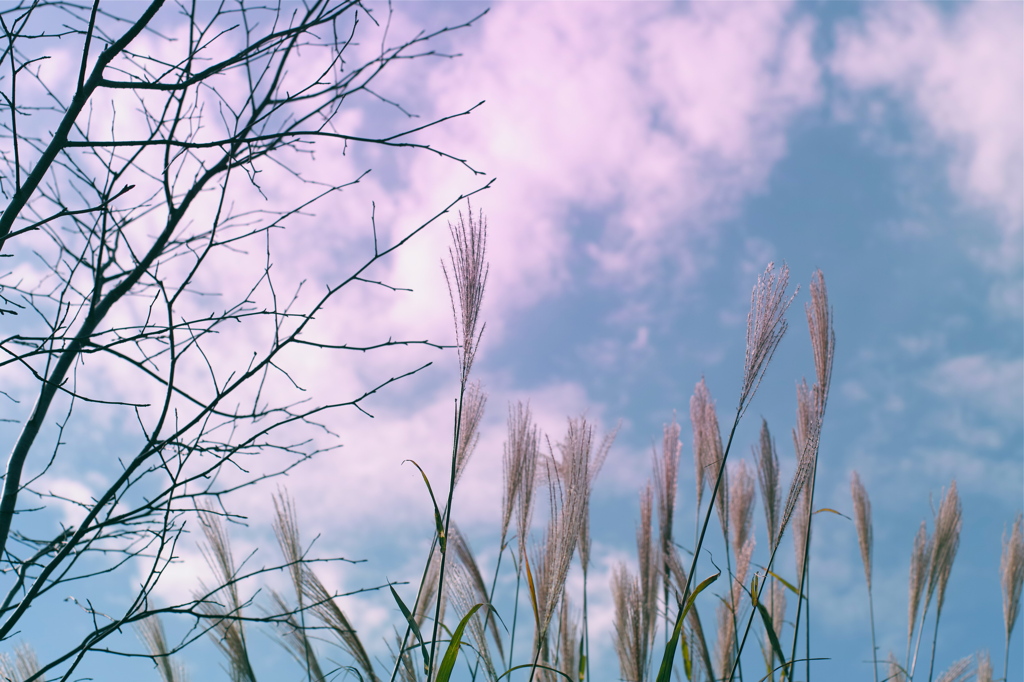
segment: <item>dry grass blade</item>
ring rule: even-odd
[[[145,645],[157,668],[160,677],[163,682],[182,682],[186,679],[184,670],[180,663],[171,657],[161,619],[155,615],[144,619],[136,625],[137,634]]]
[[[766,421],[762,419],[762,424],[758,446],[754,453],[768,533],[773,549],[778,532],[780,506],[779,489],[779,463],[775,446]]]
[[[1018,617],[1021,602],[1022,588],[1024,588],[1024,527],[1024,517],[1019,513],[1014,522],[1009,538],[1004,535],[1000,566],[1000,574],[1003,597],[1003,609],[1007,648]]]
[[[453,485],[457,485],[475,449],[479,439],[479,426],[482,420],[487,398],[479,382],[474,382],[467,387],[460,412],[460,420],[458,441],[456,449],[456,458],[455,475]]]
[[[748,316],[746,350],[743,385],[740,396],[738,414],[742,416],[761,382],[765,371],[787,328],[787,324],[784,315],[793,299],[785,297],[789,274],[788,268],[785,264],[776,274],[773,263],[769,263],[764,273],[759,277],[751,295],[751,307]]]
[[[486,221],[481,211],[475,221],[470,206],[467,220],[460,211],[458,225],[449,224],[454,246],[450,250],[451,272],[441,263],[447,281],[454,315],[461,373],[461,386],[465,388],[485,324],[478,324],[489,267],[486,261]],[[452,286],[452,277],[455,281],[454,292]]]

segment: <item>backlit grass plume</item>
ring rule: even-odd
[[[1019,512],[1008,538],[1004,536],[1000,565],[1000,574],[1003,597],[1003,608],[1006,639],[1006,651],[1004,661],[1004,680],[1007,676],[1010,641],[1012,633],[1018,618],[1021,601],[1022,588],[1024,588],[1024,520]]]

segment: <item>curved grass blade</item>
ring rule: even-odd
[[[509,669],[496,678],[496,682],[509,675],[516,670],[520,669],[529,668],[544,670],[557,674],[572,682],[572,678],[563,672],[553,668],[541,664],[527,663],[515,666]]]
[[[409,462],[415,466],[419,471],[425,483],[432,502],[435,520],[436,531],[439,539],[440,550],[443,555],[446,550],[446,538],[444,524],[432,487],[427,476],[421,467],[414,460],[408,459],[402,462]]]
[[[674,655],[681,635],[682,628],[686,615],[692,607],[697,596],[710,585],[717,580],[721,573],[719,572],[703,580],[688,597],[677,619],[672,636],[666,647],[655,682],[671,682]]]
[[[471,608],[461,620],[453,633],[445,654],[442,659],[439,667],[436,682],[449,682],[451,676],[461,647],[463,633],[470,620],[475,614],[484,604],[476,604]]]
[[[800,596],[800,591],[796,587],[774,572],[768,570],[768,575],[770,575],[780,582],[783,586],[790,590],[794,595]]]
[[[776,633],[773,628],[772,619],[766,608],[761,603],[757,603],[756,607],[761,616],[763,622],[770,641],[771,646],[781,664],[780,667],[787,666],[786,660]]]
[[[407,607],[405,603],[394,589],[390,582],[388,586],[392,594],[416,639],[422,651],[424,666],[424,671],[430,671],[430,665],[428,652],[423,640],[422,635],[414,617]]]

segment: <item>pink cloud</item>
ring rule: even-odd
[[[632,281],[649,276],[647,266],[669,253],[688,271],[695,267],[686,250],[692,235],[703,234],[761,186],[786,147],[785,131],[795,115],[819,99],[818,69],[811,55],[811,22],[794,20],[786,4],[669,6],[604,3],[507,3],[495,6],[467,44],[459,42],[464,57],[407,86],[411,95],[446,112],[487,100],[472,116],[434,132],[437,146],[467,157],[477,167],[499,178],[494,188],[480,198],[494,225],[494,294],[498,308],[525,306],[568,285],[570,252],[583,246],[601,271]],[[423,156],[406,169],[415,202],[449,194],[458,182],[430,171],[436,160]],[[605,226],[569,231],[573,211],[598,211],[607,216]]]

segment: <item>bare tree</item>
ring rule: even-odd
[[[443,156],[475,173],[468,163],[422,142],[424,131],[473,109],[428,122],[410,122],[404,110],[376,89],[382,72],[409,60],[446,56],[433,50],[437,38],[480,17],[392,43],[386,21],[358,2],[315,1],[299,4],[129,3],[83,5],[59,1],[18,3],[0,9],[0,192],[5,206],[0,221],[0,386],[2,437],[10,443],[0,504],[0,640],[11,638],[55,601],[73,593],[82,609],[85,635],[50,645],[42,660],[19,666],[22,679],[68,679],[90,652],[114,651],[112,635],[138,623],[156,661],[212,630],[227,645],[248,619],[301,625],[304,609],[323,608],[327,593],[267,615],[243,615],[239,586],[270,568],[245,566],[217,549],[218,519],[233,519],[228,493],[270,480],[323,451],[311,431],[328,432],[323,420],[331,410],[360,408],[366,397],[422,366],[322,403],[308,402],[288,372],[297,351],[326,353],[325,362],[336,362],[338,353],[431,342],[387,337],[359,346],[313,335],[312,319],[346,288],[390,285],[373,279],[371,268],[461,200],[423,210],[426,219],[383,244],[369,210],[365,228],[373,244],[349,271],[301,291],[275,279],[274,256],[282,230],[335,202],[343,189],[361,180],[361,170],[341,179],[308,163],[314,152],[334,159],[365,144]],[[172,560],[185,527],[205,532],[217,582],[189,601],[161,607],[150,597]],[[130,597],[102,606],[90,600],[90,583],[113,578],[133,588]],[[193,622],[188,636],[168,642],[151,616],[174,613]],[[99,474],[85,498],[56,484],[87,467]],[[373,126],[345,127],[349,108],[375,106]],[[306,561],[304,553],[290,551],[278,571]],[[232,266],[259,258],[247,281]],[[372,44],[363,38],[371,25],[385,38]],[[166,679],[175,669],[164,661],[158,670]],[[94,433],[108,427],[117,437]]]

